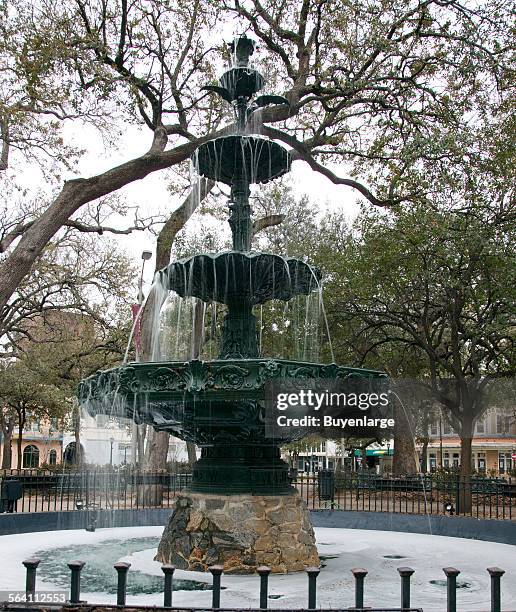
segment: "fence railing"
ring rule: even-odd
[[[0,493],[0,511],[37,512],[66,511],[88,509],[139,509],[157,507],[169,507],[178,493],[186,488],[191,480],[191,473],[142,472],[133,470],[115,471],[64,471],[60,473],[52,473],[33,470],[10,470],[0,472],[2,483]],[[17,500],[9,499],[9,489],[13,489],[19,496]]]
[[[32,558],[22,562],[26,569],[25,591],[8,593],[8,599],[2,607],[9,609],[9,604],[45,604],[45,609],[52,608],[48,603],[57,603],[85,607],[86,602],[82,601],[80,592],[81,576],[86,564],[79,560],[70,561],[67,565],[70,571],[70,591],[53,593],[52,601],[48,598],[38,600],[38,592],[36,588],[36,575],[40,559]],[[376,608],[376,612],[422,612],[422,608],[411,607],[411,577],[416,571],[409,567],[398,567],[397,571],[399,576],[400,592],[400,608]],[[355,568],[350,570],[354,578],[354,602],[347,608],[345,603],[338,609],[359,612],[364,610],[367,570],[363,568]],[[457,576],[461,573],[457,568],[447,567],[443,569],[446,579],[446,605],[443,600],[443,607],[449,612],[457,612]],[[113,565],[116,572],[116,607],[129,607],[126,600],[127,578],[131,564],[126,562],[118,562]],[[501,612],[501,579],[505,571],[497,567],[491,567],[486,570],[490,577],[490,612]],[[304,610],[317,610],[317,581],[320,571],[320,567],[308,567],[306,571],[307,577],[307,606]],[[162,566],[163,578],[163,608],[173,607],[174,576],[175,566],[167,564]],[[212,575],[212,595],[211,610],[220,610],[224,603],[221,599],[221,580],[224,569],[222,565],[213,565],[209,569]],[[259,594],[259,610],[269,609],[268,584],[271,569],[265,565],[256,569],[259,576],[258,590]],[[375,612],[374,608],[367,607],[368,612]]]
[[[419,514],[472,516],[476,518],[505,519],[511,520],[516,518],[516,479],[497,479],[477,476],[465,477],[455,474],[429,474],[400,478],[389,478],[363,472],[336,473],[325,469],[316,475],[299,475],[293,481],[310,509],[332,509]]]
[[[457,515],[494,519],[516,519],[516,479],[498,479],[479,477],[464,478],[454,474],[433,474],[402,478],[386,478],[364,472],[337,473],[325,470],[313,475],[300,474],[292,476],[292,482],[310,509],[349,510],[404,513],[408,514]],[[109,471],[93,470],[89,471],[52,473],[33,470],[0,471],[0,511],[35,512],[93,509],[138,509],[171,506],[177,494],[185,489],[191,481],[191,473],[146,472],[131,470]]]

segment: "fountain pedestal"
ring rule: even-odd
[[[273,573],[284,573],[303,570],[307,567],[320,565],[307,506],[297,493],[279,496],[229,495],[186,493],[176,499],[169,523],[165,528],[155,559],[163,563],[170,563],[181,569],[196,571],[206,571],[210,565],[223,564],[225,573],[242,574],[253,574],[260,565],[270,566]]]

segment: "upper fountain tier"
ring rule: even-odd
[[[232,67],[223,74],[216,85],[208,85],[203,89],[215,93],[227,102],[232,104],[235,110],[236,128],[237,135],[217,138],[200,146],[193,159],[201,175],[233,186],[237,182],[244,180],[247,184],[267,182],[289,171],[291,162],[291,157],[288,151],[279,144],[259,136],[244,135],[246,125],[250,117],[258,108],[273,104],[289,105],[288,100],[280,96],[270,95],[263,95],[252,100],[253,96],[262,89],[264,82],[262,75],[248,65],[250,57],[254,51],[254,42],[244,35],[236,38],[230,46],[232,53]]]
[[[291,155],[285,148],[275,142],[262,137],[243,135],[232,135],[217,138],[207,142],[200,146],[194,155],[194,164],[201,176],[233,186],[238,179],[244,179],[248,184],[259,183],[265,183],[282,175],[290,170],[291,160]]]

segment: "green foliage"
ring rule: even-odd
[[[67,395],[66,391],[55,384],[55,377],[52,371],[48,371],[45,367],[32,367],[36,365],[29,359],[21,359],[3,366],[0,372],[0,403],[2,407],[3,419],[11,413],[15,414],[19,425],[23,426],[27,422],[34,421],[39,422],[43,420],[53,418],[62,419],[71,407],[71,398]]]

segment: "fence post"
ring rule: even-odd
[[[37,568],[40,563],[39,559],[32,558],[24,561],[23,560],[23,564],[26,568],[26,595],[34,594],[36,587],[36,576]]]
[[[364,580],[367,574],[367,570],[363,568],[355,568],[350,571],[353,573],[355,580],[355,608],[364,608]]]
[[[257,571],[260,576],[260,609],[268,609],[268,577],[271,571],[270,567],[266,566],[261,566],[257,568]]]
[[[460,573],[460,571],[452,567],[447,567],[442,569],[447,578],[447,612],[456,612],[456,578]]]
[[[164,607],[172,607],[173,580],[173,575],[176,569],[174,565],[164,564],[161,568],[164,574]]]
[[[68,567],[71,571],[70,602],[71,603],[80,603],[80,578],[82,569],[86,563],[79,560],[74,560],[67,563]]]
[[[486,568],[490,575],[491,581],[491,612],[501,612],[501,578],[505,571],[498,567]]]
[[[321,570],[317,567],[307,567],[306,571],[308,575],[308,609],[313,610],[316,608],[316,586],[317,578]]]
[[[117,606],[124,606],[126,602],[126,598],[127,576],[131,564],[124,562],[118,562],[114,564],[115,571],[116,569],[118,575],[117,586]]]
[[[212,594],[212,608],[220,608],[220,602],[221,580],[221,576],[223,572],[223,565],[214,565],[209,567],[209,571],[211,572],[213,577]]]
[[[401,578],[401,608],[410,608],[410,579],[413,574],[415,570],[412,569],[412,568],[406,567],[397,568],[398,572]]]

